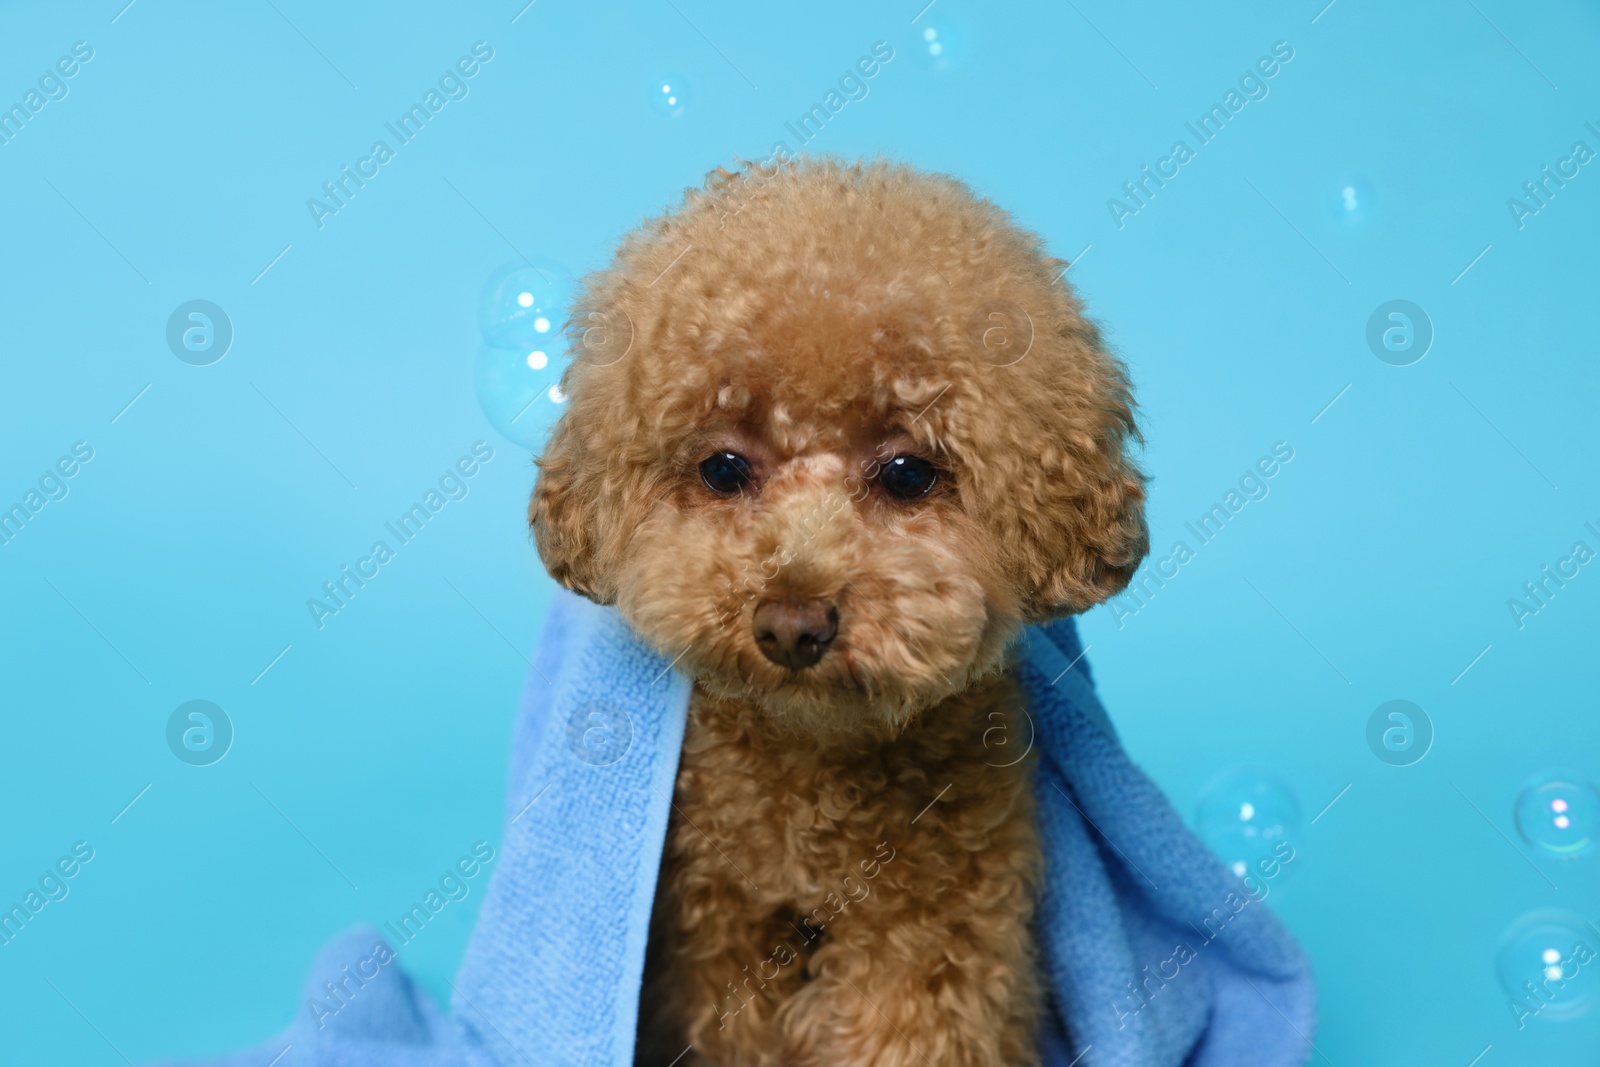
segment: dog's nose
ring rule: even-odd
[[[811,598],[800,600],[764,600],[757,605],[753,615],[753,631],[758,646],[766,657],[774,663],[795,670],[805,669],[818,662],[837,633],[838,611],[834,605],[822,599]]]

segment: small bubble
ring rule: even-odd
[[[1212,782],[1202,794],[1196,821],[1197,832],[1210,848],[1241,878],[1277,858],[1274,851],[1299,829],[1300,809],[1292,790],[1274,776],[1256,771],[1238,771],[1229,773]]]
[[[1366,222],[1372,217],[1374,208],[1374,196],[1371,184],[1361,178],[1349,178],[1336,182],[1333,203],[1333,211],[1340,223],[1347,226],[1358,226]]]
[[[969,58],[969,34],[966,27],[958,21],[942,21],[935,25],[926,25],[921,32],[921,46],[915,50],[921,54],[924,61],[936,71],[943,71]]]
[[[1536,776],[1524,785],[1516,798],[1514,815],[1518,831],[1527,842],[1546,852],[1565,857],[1575,857],[1591,851],[1600,833],[1600,791],[1577,775],[1563,772],[1546,772]]]
[[[650,97],[653,109],[662,116],[676,118],[683,115],[691,94],[687,81],[679,75],[663,75],[652,83]]]

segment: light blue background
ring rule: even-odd
[[[1505,602],[1600,520],[1595,321],[1600,165],[1590,165],[1519,231],[1505,202],[1600,122],[1596,6],[1575,0],[1192,4],[979,4],[829,3],[771,8],[706,0],[609,4],[521,1],[345,10],[297,1],[107,3],[8,7],[0,19],[0,103],[10,104],[80,38],[95,56],[0,154],[0,503],[10,506],[78,439],[96,455],[0,555],[0,899],[9,904],[78,839],[97,855],[0,956],[0,1031],[4,1062],[96,1065],[219,1052],[265,1039],[290,1020],[310,955],[336,930],[397,917],[479,838],[495,842],[514,703],[551,589],[526,538],[529,455],[490,426],[474,394],[475,301],[492,271],[522,255],[590,269],[628,228],[736,154],[758,158],[879,39],[897,54],[807,151],[889,155],[964,178],[1043,235],[1124,358],[1139,386],[1156,548],[1163,550],[1280,439],[1296,450],[1271,487],[1124,627],[1102,607],[1082,622],[1100,685],[1128,746],[1188,815],[1215,775],[1256,766],[1285,781],[1299,800],[1298,861],[1270,900],[1312,953],[1324,993],[1317,1063],[1460,1064],[1595,1063],[1600,1017],[1517,1028],[1492,969],[1499,934],[1524,911],[1556,905],[1600,920],[1600,861],[1536,857],[1510,821],[1520,782],[1556,765],[1600,776],[1596,653],[1600,568],[1587,568],[1519,632]],[[304,204],[480,38],[496,51],[469,89],[319,231]],[[304,604],[481,438],[496,456],[430,526],[319,632]],[[1120,231],[1105,204],[1280,39],[1296,57]],[[1413,768],[1385,766],[1365,746],[1367,715],[1392,697],[1420,703],[1438,730],[1432,753]],[[170,711],[196,697],[223,705],[238,731],[229,756],[207,769],[180,764],[162,736]],[[1437,331],[1428,357],[1404,369],[1378,361],[1363,340],[1368,314],[1393,297],[1420,303]],[[230,353],[209,368],[180,363],[163,340],[170,311],[196,297],[223,305],[237,330]],[[400,954],[435,994],[448,988],[483,882]],[[650,108],[649,81],[673,70],[692,86],[681,118]],[[1341,218],[1341,187],[1356,182],[1361,217]],[[938,62],[926,53],[925,27],[949,46]]]

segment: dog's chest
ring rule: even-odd
[[[803,735],[782,735],[765,728],[757,714],[697,692],[692,700],[675,793],[667,860],[681,879],[728,883],[753,905],[805,914],[826,903],[836,907],[868,892],[886,864],[939,869],[942,857],[1007,846],[1019,835],[1032,835],[1028,761],[1021,759],[1028,731],[1020,690],[1005,679],[980,692],[944,705],[893,740],[823,744]]]
[[[904,1037],[861,999],[863,989],[919,1034],[936,1026],[966,1028],[960,1040],[987,1052],[958,1057],[972,1064],[1028,1063],[1038,987],[1029,927],[1040,867],[1021,690],[1010,677],[1001,677],[928,711],[894,739],[828,743],[798,734],[778,735],[755,711],[694,693],[665,844],[641,998],[640,1064],[670,1064],[690,1046],[705,1064],[917,1063],[880,1055]]]

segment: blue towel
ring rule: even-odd
[[[549,615],[522,701],[507,792],[506,825],[489,892],[454,987],[453,1012],[446,1017],[392,964],[360,967],[378,974],[357,987],[347,967],[372,958],[382,940],[376,930],[351,931],[321,955],[307,982],[306,995],[330,1003],[326,981],[346,990],[337,1013],[305,1011],[284,1035],[244,1055],[209,1061],[221,1067],[298,1067],[628,1067],[632,1063],[645,945],[691,684],[639,640],[616,612],[562,592]],[[1040,753],[1035,785],[1047,873],[1036,926],[1053,999],[1041,1047],[1047,1067],[1287,1067],[1307,1061],[1314,1024],[1314,986],[1304,954],[1263,904],[1188,831],[1160,792],[1124,753],[1097,697],[1071,621],[1028,628],[1020,676],[1030,696],[1034,742]]]

